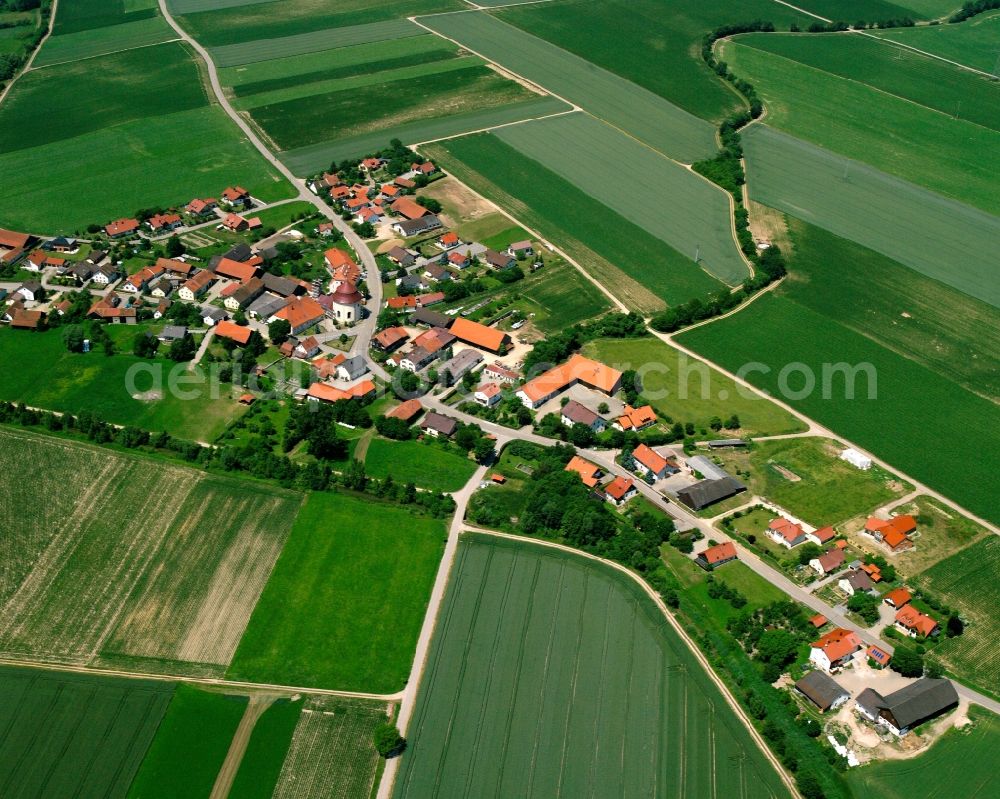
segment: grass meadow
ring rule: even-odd
[[[741,0],[737,10],[729,0],[676,0],[667,7],[658,0],[607,0],[598,4],[582,0],[570,0],[565,2],[515,6],[498,11],[500,19],[563,48],[658,95],[690,113],[707,120],[719,120],[740,105],[740,100],[701,60],[698,48],[705,33],[720,25],[757,19],[771,20],[777,27],[786,29],[792,21],[806,28],[812,19],[803,14],[768,0]]]
[[[734,414],[738,414],[744,434],[775,435],[805,431],[805,426],[793,416],[767,399],[739,388],[732,379],[711,368],[694,360],[657,338],[648,337],[639,339],[601,339],[586,343],[584,353],[620,370],[637,369],[643,385],[643,396],[657,411],[660,416],[684,423],[691,422],[699,429],[708,428],[713,416],[725,420]]]
[[[513,795],[530,797],[639,795],[776,797],[788,795],[778,777],[686,645],[639,586],[617,572],[569,552],[485,536],[465,536],[460,544],[455,570],[438,623],[395,786],[394,797]]]
[[[404,484],[412,482],[420,488],[441,492],[451,492],[459,490],[470,479],[476,468],[476,463],[461,453],[445,449],[437,442],[395,441],[376,437],[370,442],[364,462],[367,474],[381,479],[391,474],[395,483]]]
[[[924,50],[945,58],[988,73],[993,73],[996,68],[997,42],[1000,35],[1000,9],[979,15],[961,24],[877,31],[877,36]]]
[[[277,799],[355,799],[371,796],[384,763],[371,743],[375,729],[387,719],[386,706],[375,702],[328,697],[313,697],[306,701],[294,733],[273,797]]]
[[[924,753],[910,759],[880,761],[847,772],[846,778],[856,796],[876,796],[882,799],[908,799],[915,796],[949,795],[969,799],[985,799],[1000,791],[1000,779],[994,766],[995,753],[1000,742],[1000,717],[973,705],[968,712],[974,724],[961,730],[950,729]]]
[[[443,521],[415,517],[402,509],[344,495],[312,493],[296,519],[294,527],[254,613],[226,676],[233,679],[379,693],[399,690],[409,673],[416,641],[444,543],[445,531]]]
[[[230,791],[230,795],[242,799],[270,799],[273,795],[296,728],[300,720],[304,702],[300,699],[291,700],[283,698],[277,700],[267,708],[256,722]]]
[[[529,158],[541,164],[681,253],[698,259],[698,266],[724,283],[738,285],[751,274],[737,247],[732,230],[730,198],[723,190],[618,131],[586,114],[572,114],[497,130],[494,135]]]
[[[46,40],[32,66],[38,67],[90,58],[131,48],[142,48],[177,38],[175,32],[160,15],[156,15],[118,24],[53,36]]]
[[[764,125],[752,125],[742,136],[748,167],[748,185],[751,198],[861,244],[923,274],[995,306],[1000,306],[1000,285],[992,271],[992,258],[1000,232],[1000,218],[937,194]]]
[[[915,579],[918,583],[949,606],[958,610],[966,625],[964,635],[946,639],[934,649],[934,655],[954,674],[996,696],[1000,693],[1000,654],[997,650],[996,641],[1000,631],[1000,621],[997,617],[996,609],[1000,600],[1000,541],[994,535],[988,535],[957,553],[939,562]]]
[[[170,703],[174,687],[169,683],[5,667],[0,670],[0,793],[6,797],[79,796],[124,796]]]
[[[155,4],[144,0],[137,2],[133,0],[70,0],[59,4],[58,12],[53,29],[53,35],[58,36],[96,29],[108,26],[118,26],[139,20],[155,17],[157,13]]]
[[[611,309],[610,301],[585,277],[573,266],[563,263],[554,266],[549,263],[526,285],[517,287],[517,291],[529,300],[528,310],[537,314],[531,323],[544,333],[558,333],[577,323],[593,318]]]
[[[247,706],[247,698],[202,690],[191,685],[182,684],[177,687],[141,767],[128,792],[129,799],[169,799],[173,797],[208,797],[229,749],[232,738]]]
[[[963,99],[970,108],[986,101],[991,118],[996,121],[1000,86],[983,82],[977,93],[964,86],[945,94],[953,103],[945,113],[866,85],[781,56],[733,42],[726,42],[721,53],[735,73],[752,82],[768,107],[767,124],[947,197],[996,215],[1000,210],[1000,202],[993,177],[1000,168],[1000,132],[969,120],[954,118],[955,102]]]
[[[721,288],[722,284],[700,269],[693,261],[557,174],[490,134],[478,134],[423,148],[427,156],[444,163],[445,169],[559,246],[593,276],[606,283],[627,306],[646,313],[662,309],[665,303],[676,304],[697,296],[703,297]]]
[[[957,386],[937,373],[882,346],[833,320],[788,298],[769,295],[761,298],[733,317],[681,334],[677,340],[733,372],[750,362],[762,364],[767,371],[755,370],[745,376],[754,385],[780,395],[779,383],[784,382],[792,393],[785,396],[788,402],[836,433],[878,454],[892,465],[992,521],[1000,521],[991,482],[1000,465],[1000,422],[996,405]],[[847,397],[845,376],[828,371],[829,399],[822,398],[823,364],[855,365],[871,364],[874,370],[876,398],[869,398],[868,367],[858,375],[854,399]],[[779,378],[788,363],[804,363],[816,378],[818,387],[806,396],[799,393],[805,384],[801,371]],[[927,459],[924,444],[929,433],[946,436],[950,444],[937,450],[934,458]],[[789,335],[789,331],[809,331],[809,335]]]
[[[688,163],[710,156],[716,149],[713,126],[646,89],[605,70],[574,54],[485,13],[457,13],[421,18],[421,23],[511,70],[567,101],[578,105],[600,119],[621,129],[671,158]]]

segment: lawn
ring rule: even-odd
[[[268,707],[255,724],[249,741],[230,791],[230,795],[242,799],[270,799],[273,795],[296,728],[300,721],[303,705],[301,700],[278,699]]]
[[[598,4],[584,0],[571,0],[567,2],[514,6],[498,12],[501,19],[555,44],[658,95],[697,116],[715,121],[740,105],[739,98],[701,61],[699,49],[702,36],[719,25],[764,19],[786,29],[793,20],[804,29],[813,19],[770,0],[741,0],[737,9],[730,0],[676,0],[667,6],[658,0],[607,0]]]
[[[951,729],[926,752],[912,759],[879,761],[847,772],[847,780],[857,796],[869,796],[884,799],[909,799],[915,796],[953,796],[965,799],[985,799],[1000,792],[1000,779],[994,766],[995,756],[1000,740],[1000,717],[973,705],[969,711],[973,726],[961,730]]]
[[[663,99],[650,91],[571,53],[485,13],[456,13],[421,18],[420,22],[562,98],[578,105],[595,116],[678,161],[690,163],[713,154],[716,148],[713,126]]]
[[[409,16],[466,7],[457,0],[340,0],[334,5],[325,0],[282,0],[280,14],[276,14],[274,3],[244,3],[237,6],[195,13],[185,12],[177,21],[205,46],[214,47],[255,40],[274,40],[319,30],[329,37],[337,34],[327,30],[380,22],[384,20],[402,20]],[[187,0],[171,0],[172,4],[186,2],[191,5]]]
[[[804,431],[805,425],[766,398],[737,386],[732,379],[684,354],[657,338],[648,337],[640,339],[602,339],[585,344],[584,353],[620,370],[635,369],[639,373],[643,388],[641,397],[654,406],[660,416],[684,423],[691,421],[698,429],[707,428],[713,416],[725,420],[734,414],[738,414],[743,434],[774,435]]]
[[[7,657],[54,660],[78,664],[121,664],[132,670],[161,670],[165,661],[172,672],[221,674],[227,665],[281,549],[301,500],[297,494],[223,478],[145,458],[6,428],[0,434],[0,474],[13,475],[26,460],[36,471],[29,493],[44,500],[21,508],[17,535],[7,535],[4,547],[5,570],[0,581],[0,648]],[[0,486],[2,507],[22,506],[26,485],[9,476]]]
[[[732,371],[752,362],[758,365],[745,376],[755,385],[784,396],[789,403],[836,432],[884,458],[892,466],[937,489],[969,509],[995,522],[1000,520],[991,484],[1000,464],[1000,413],[996,405],[963,389],[929,369],[884,348],[828,318],[784,297],[765,296],[735,316],[680,335],[679,341]],[[829,369],[829,364],[872,365],[855,375],[856,397],[848,398],[845,376]],[[949,446],[937,449],[934,458],[927,458],[924,445],[929,431],[938,431],[947,436]],[[816,389],[803,395],[804,378],[800,367],[787,371],[785,364],[804,364],[816,380]],[[875,398],[870,398],[872,371],[877,375]],[[828,376],[826,398],[822,390],[824,370]],[[789,331],[809,331],[809,335],[789,335]]]
[[[1000,283],[996,280],[991,265],[996,242],[1000,236],[1000,218],[942,196],[763,125],[754,125],[742,135],[748,166],[748,186],[752,198],[870,248],[917,271],[992,305],[1000,306]],[[989,174],[989,169],[981,169],[980,174]]]
[[[993,214],[1000,212],[1000,202],[992,176],[1000,169],[1000,132],[968,120],[954,118],[956,102],[963,100],[968,107],[983,103],[996,109],[1000,100],[1000,87],[982,82],[979,92],[956,88],[944,96],[951,99],[951,107],[944,113],[861,83],[742,44],[727,42],[721,54],[735,72],[754,84],[768,109],[767,124],[849,158],[857,159],[889,174]],[[896,68],[905,73],[910,68],[901,62]],[[996,121],[997,110],[986,112]]]
[[[997,696],[1000,683],[1000,653],[995,644],[1000,631],[1000,620],[996,611],[1000,598],[1000,540],[995,536],[989,535],[923,572],[916,581],[944,603],[958,610],[966,625],[964,634],[958,637],[945,639],[934,651],[937,656],[951,672]]]
[[[785,600],[787,595],[741,562],[735,561],[724,565],[713,571],[715,579],[741,592],[748,600],[748,608],[759,608],[771,603]]]
[[[864,84],[884,93],[937,111],[949,117],[958,117],[995,130],[1000,130],[1000,85],[979,75],[923,54],[899,47],[893,47],[873,38],[860,36],[828,36],[824,34],[795,34],[789,35],[751,34],[738,37],[739,53],[744,46],[764,51],[835,76]]]
[[[414,516],[401,509],[344,495],[312,493],[296,519],[292,532],[250,621],[227,676],[234,679],[380,693],[400,690],[410,670],[416,641],[444,543],[444,522]]]
[[[1000,399],[1000,310],[904,266],[875,251],[798,220],[789,219],[789,233],[794,254],[790,259],[791,277],[778,289],[778,293],[826,316],[912,360],[917,361],[970,390],[995,401]]]
[[[0,791],[7,797],[77,796],[124,796],[166,711],[173,689],[171,683],[101,677],[88,675],[3,667],[0,671]]]
[[[348,138],[375,132],[392,125],[400,125],[449,115],[457,110],[468,112],[494,108],[534,99],[536,95],[485,66],[476,64],[456,70],[449,70],[350,89],[314,94],[309,97],[273,103],[252,108],[251,117],[281,149],[286,150],[330,140],[330,130],[337,130],[337,138]]]
[[[557,333],[573,325],[599,315],[611,309],[610,301],[584,276],[576,268],[565,263],[553,264],[549,262],[527,285],[517,287],[517,291],[529,299],[532,305],[538,308],[537,315],[531,322],[544,333]]]
[[[205,107],[209,102],[195,64],[185,47],[177,43],[166,43],[152,47],[131,50],[31,71],[17,81],[0,109],[0,155],[40,147],[121,124]],[[42,105],[60,109],[57,114],[38,114]],[[161,81],[173,87],[169,92],[160,91]]]
[[[128,792],[129,799],[166,799],[173,797],[205,797],[209,796],[234,734],[247,705],[247,699],[203,690],[182,683],[177,688],[145,759]]]
[[[308,700],[297,725],[273,797],[277,799],[357,799],[370,796],[384,764],[373,745],[374,730],[387,719],[386,706],[380,703],[334,697],[315,697]],[[244,795],[234,792],[229,795],[243,799]]]
[[[487,536],[467,536],[461,541],[454,573],[439,619],[395,786],[394,797],[461,796],[651,796],[704,797],[710,795],[756,797],[787,796],[782,783],[696,659],[637,583],[619,573],[575,554]]]
[[[61,330],[32,333],[7,329],[0,330],[0,361],[7,366],[7,375],[0,385],[0,400],[25,403],[32,406],[72,413],[88,411],[111,423],[135,425],[154,432],[165,431],[174,436],[191,440],[211,441],[246,409],[224,393],[219,399],[211,399],[208,383],[203,383],[205,397],[185,399],[169,390],[170,375],[185,375],[186,364],[177,365],[165,359],[148,361],[132,355],[132,334],[139,334],[144,326],[135,326],[116,344],[120,354],[107,356],[100,352],[82,354],[69,352],[64,345]],[[162,399],[136,399],[134,394],[140,395],[150,390],[162,390]],[[160,385],[155,385],[149,368],[162,371]],[[134,368],[138,371],[133,380],[129,370]],[[186,391],[194,385],[181,385]]]
[[[583,191],[681,253],[697,257],[699,266],[724,283],[738,285],[751,274],[733,238],[730,197],[718,187],[615,129],[585,114],[573,114],[496,130],[495,135],[527,157],[542,164]]]
[[[253,216],[259,218],[264,227],[271,227],[279,230],[293,224],[296,217],[304,213],[311,214],[317,213],[316,207],[312,203],[305,201],[293,201],[276,207],[253,213]]]
[[[47,39],[32,66],[38,67],[82,59],[133,48],[142,48],[176,38],[176,33],[159,14],[132,21],[54,36]],[[65,1],[58,8],[61,15]]]
[[[992,74],[996,68],[997,42],[1000,35],[1000,10],[985,13],[960,24],[878,31],[877,36],[927,51],[945,58]]]
[[[452,492],[461,489],[468,481],[476,469],[476,463],[464,455],[453,450],[446,450],[438,442],[396,441],[376,437],[370,443],[365,460],[366,472],[373,477],[382,478],[390,475],[397,484],[413,483],[421,488],[441,492]]]
[[[648,313],[696,296],[703,297],[722,288],[722,284],[702,270],[690,258],[623,217],[567,180],[490,134],[479,134],[424,148],[426,156],[444,164],[444,168],[548,239],[554,242],[591,274],[603,282],[629,307]]]

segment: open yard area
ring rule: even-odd
[[[734,413],[739,416],[742,433],[758,435],[776,435],[803,431],[805,426],[777,405],[754,393],[740,388],[728,377],[699,361],[694,360],[657,338],[649,337],[640,339],[602,339],[586,343],[584,353],[622,371],[634,369],[639,373],[642,384],[642,397],[656,409],[660,416],[684,423],[691,421],[698,429],[707,428],[713,416],[727,421]],[[706,435],[717,436],[714,431],[708,430]],[[736,434],[728,430],[725,435]]]
[[[994,766],[995,754],[1000,743],[1000,717],[976,706],[969,710],[973,725],[964,729],[951,729],[926,752],[912,759],[882,761],[851,770],[847,774],[848,783],[857,796],[870,796],[885,799],[910,799],[915,796],[953,796],[965,799],[986,799],[1000,791],[1000,779]]]
[[[0,670],[0,791],[5,797],[82,796],[122,797],[126,793],[169,704],[174,688],[170,683],[123,679],[5,667]]]
[[[997,615],[997,608],[1000,604],[1000,540],[995,536],[989,535],[947,559],[941,561],[915,579],[917,583],[951,607],[956,608],[966,624],[965,631],[961,636],[944,640],[934,651],[949,670],[996,696],[1000,693],[1000,652],[995,645],[1000,632],[1000,619]]]
[[[129,799],[174,799],[178,797],[209,796],[234,734],[247,705],[247,697],[226,695],[183,684],[177,687],[144,761],[128,793]]]
[[[416,641],[444,544],[445,532],[443,521],[415,517],[403,509],[343,494],[311,494],[300,514],[264,592],[255,609],[227,676],[232,679],[380,693],[400,690],[410,669]]]
[[[638,225],[626,219],[572,183],[491,134],[478,134],[423,148],[425,154],[444,165],[445,169],[555,243],[592,275],[612,288],[627,306],[646,313],[698,296],[703,297],[723,287],[721,283],[699,268],[690,257],[679,252]]]
[[[767,124],[952,199],[994,214],[1000,212],[1000,202],[991,177],[1000,167],[1000,132],[994,127],[984,127],[984,120],[954,116],[961,101],[972,107],[983,104],[991,107],[990,122],[997,124],[1000,85],[983,82],[973,83],[977,92],[965,86],[955,87],[947,94],[950,105],[947,111],[927,106],[868,85],[749,46],[727,42],[721,53],[734,72],[754,84],[768,108]],[[905,74],[910,68],[907,63],[893,61],[896,70]]]
[[[1000,521],[991,482],[997,472],[1000,449],[1000,416],[995,404],[964,390],[934,372],[785,297],[765,296],[733,317],[701,327],[678,337],[684,344],[733,371],[750,362],[762,363],[766,370],[749,373],[746,378],[755,385],[787,397],[787,401],[837,433],[882,456],[890,464],[942,492],[973,511],[995,521]],[[870,369],[864,369],[851,379],[827,369],[828,398],[823,398],[823,363],[856,365],[870,363],[877,376],[875,398],[871,397]],[[805,363],[817,381],[815,390],[803,396],[803,375],[783,372],[786,363]],[[950,446],[935,449],[934,458],[927,458],[924,445],[928,430],[947,430]],[[788,336],[788,330],[809,330],[810,336]],[[856,384],[852,399],[845,389],[849,381]],[[782,392],[779,382],[791,390]]]
[[[109,661],[145,671],[167,660],[174,671],[219,674],[228,663],[289,530],[300,503],[300,495],[209,476],[198,471],[18,431],[0,431],[0,460],[5,478],[0,489],[0,506],[5,517],[19,516],[19,530],[1,543],[5,567],[0,585],[0,649],[6,656],[84,664]],[[25,479],[24,464],[30,464],[31,481]],[[37,500],[25,504],[26,490]]]
[[[692,654],[636,583],[583,557],[530,543],[467,535],[460,545],[455,571],[436,631],[394,793],[396,797],[511,795],[531,797],[638,795],[779,797],[787,794],[780,780]]]
[[[748,186],[752,198],[870,248],[924,274],[994,306],[1000,305],[1000,286],[989,269],[993,244],[1000,235],[1000,218],[896,178],[860,162],[854,161],[762,125],[753,125],[742,135],[748,166]]]
[[[274,799],[356,799],[370,796],[383,765],[372,741],[374,729],[387,718],[386,706],[379,703],[330,697],[310,698],[305,704],[298,722],[273,795]]]
[[[444,449],[441,444],[435,441],[422,442],[416,441],[395,441],[376,437],[370,442],[364,462],[367,473],[374,477],[382,478],[391,475],[395,483],[405,484],[412,482],[420,488],[448,492],[457,491],[469,480],[476,468],[475,462],[457,451]]]
[[[698,258],[697,265],[726,284],[737,285],[749,276],[749,270],[738,249],[732,233],[730,199],[720,188],[606,124],[584,114],[578,113],[496,130],[495,135],[528,157],[540,163],[682,254]]]

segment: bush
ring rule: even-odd
[[[406,740],[400,734],[396,726],[388,721],[378,726],[373,734],[373,741],[376,749],[382,757],[386,758],[398,756],[406,749]]]

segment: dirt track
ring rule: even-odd
[[[229,795],[230,790],[248,745],[249,740],[257,721],[267,708],[272,704],[276,697],[271,695],[257,694],[250,697],[249,703],[233,737],[230,747],[217,777],[210,795],[210,799],[226,799]]]

